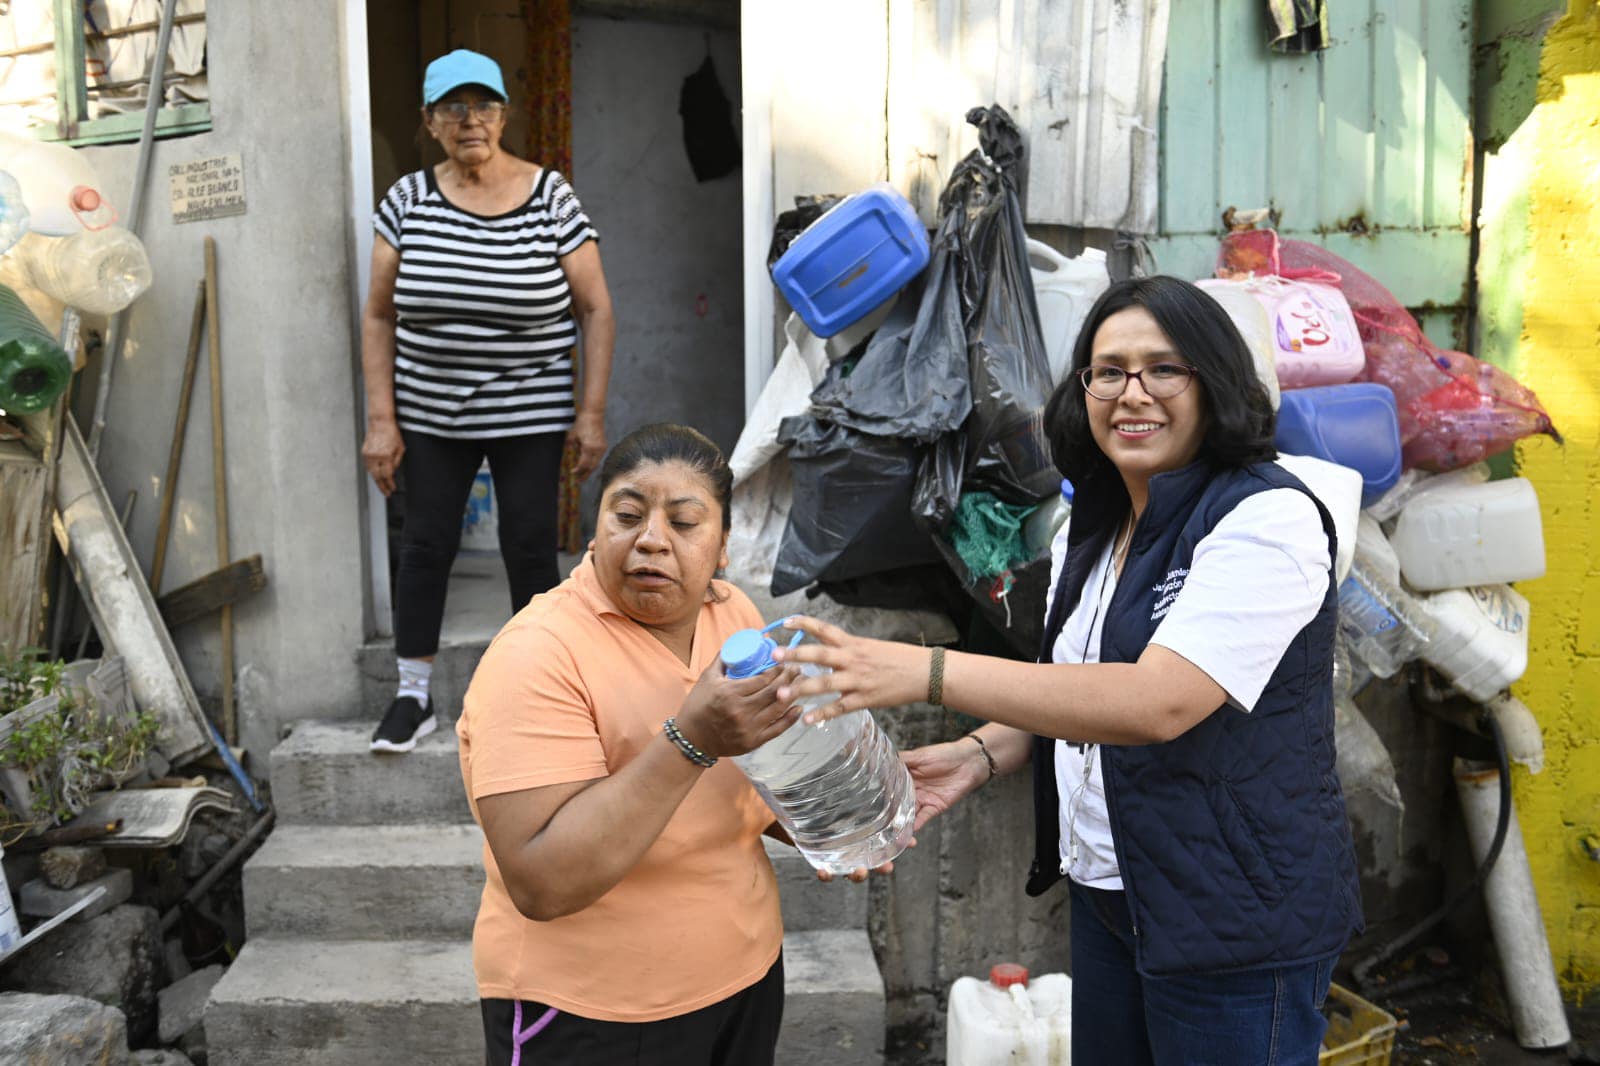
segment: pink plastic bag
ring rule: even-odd
[[[1395,393],[1399,415],[1404,465],[1443,471],[1463,467],[1508,449],[1516,440],[1542,432],[1562,441],[1535,394],[1503,371],[1463,353],[1438,348],[1424,335],[1413,316],[1376,280],[1342,258],[1307,242],[1280,239],[1273,229],[1236,231],[1224,237],[1215,269],[1218,277],[1240,277],[1265,274],[1335,284],[1341,289],[1355,316],[1365,351],[1366,367],[1357,379],[1384,384]]]

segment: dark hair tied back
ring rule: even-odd
[[[733,475],[725,457],[717,445],[697,430],[680,424],[658,423],[642,427],[627,435],[610,450],[600,469],[600,490],[602,495],[614,481],[647,464],[681,462],[705,476],[721,506],[723,531],[728,532],[731,526],[731,502]]]

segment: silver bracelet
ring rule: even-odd
[[[663,724],[663,731],[666,736],[680,751],[690,761],[702,767],[708,768],[715,765],[717,757],[709,756],[685,737],[678,728],[674,717],[668,717]]]

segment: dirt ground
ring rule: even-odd
[[[1600,1005],[1567,1012],[1574,1040],[1565,1048],[1531,1052],[1520,1047],[1502,1009],[1495,1003],[1497,988],[1474,990],[1463,981],[1442,984],[1386,1002],[1380,994],[1373,997],[1400,1020],[1401,1026],[1396,1038],[1391,1066],[1453,1066],[1460,1063],[1481,1066],[1554,1066],[1571,1063],[1600,1064]]]

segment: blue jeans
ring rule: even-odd
[[[1190,974],[1153,978],[1140,975],[1135,966],[1131,920],[1124,892],[1087,888],[1071,883],[1072,1062],[1090,1066],[1316,1066],[1326,1022],[1321,1013],[1337,954],[1311,964],[1236,972]]]

